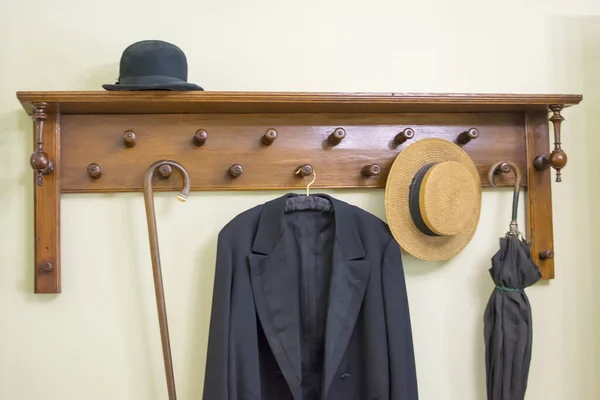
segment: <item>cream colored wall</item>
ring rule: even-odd
[[[565,112],[564,147],[570,157],[563,183],[553,185],[557,278],[528,290],[534,311],[534,350],[528,400],[600,399],[598,378],[599,278],[597,263],[599,179],[597,158],[600,100],[600,5],[596,0],[538,1],[507,0],[488,9],[480,0],[444,1],[365,2],[197,1],[150,2],[146,1],[4,0],[0,3],[0,325],[0,400],[155,400],[166,398],[152,284],[151,269],[142,194],[62,196],[62,243],[63,293],[59,295],[32,295],[33,236],[31,171],[27,160],[32,147],[31,125],[14,96],[17,90],[95,90],[116,79],[120,52],[129,44],[140,39],[157,38],[179,44],[189,56],[190,80],[212,90],[353,91],[584,93],[584,103]],[[505,232],[510,214],[510,190],[485,192],[480,226],[469,248],[446,264],[429,264],[404,256],[413,323],[421,398],[425,400],[479,400],[485,398],[482,329],[482,314],[492,287],[487,270],[499,236]],[[170,194],[157,195],[158,222],[179,399],[200,399],[201,393],[217,232],[239,212],[284,193],[255,193],[194,193],[184,206]],[[384,217],[382,191],[347,191],[330,193]]]

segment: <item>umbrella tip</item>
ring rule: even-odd
[[[179,194],[177,197],[178,200],[182,202],[186,202],[188,198],[186,198],[188,197],[182,194]]]

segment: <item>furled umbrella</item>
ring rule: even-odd
[[[491,259],[492,265],[489,272],[496,287],[491,295],[484,313],[484,330],[487,396],[487,400],[523,400],[526,392],[532,352],[532,310],[524,289],[535,284],[541,277],[541,273],[531,257],[531,245],[522,238],[517,225],[517,214],[521,174],[518,166],[511,162],[499,162],[489,169],[489,180],[491,185],[495,187],[494,178],[498,171],[503,172],[514,171],[516,180],[513,199],[512,218],[509,231],[500,240],[500,249]]]

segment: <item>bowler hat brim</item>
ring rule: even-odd
[[[130,77],[122,79],[117,84],[103,84],[102,86],[105,90],[114,91],[156,90],[189,91],[203,91],[203,88],[195,84],[171,77],[159,76],[141,76],[139,77]]]

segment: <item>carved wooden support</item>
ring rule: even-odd
[[[554,150],[549,155],[547,154],[538,155],[534,161],[534,165],[537,170],[541,171],[546,169],[550,166],[556,170],[556,182],[562,182],[562,175],[561,170],[567,165],[567,154],[562,150],[561,143],[561,124],[564,120],[564,117],[560,114],[564,107],[565,106],[560,104],[558,105],[550,105],[549,107],[553,114],[552,115],[549,120],[553,123],[554,137]]]
[[[535,168],[534,154],[539,154],[549,147],[549,129],[547,116],[546,112],[531,112],[526,114],[525,124],[528,182],[528,202],[527,215],[528,219],[526,239],[532,243],[531,254],[534,261],[541,271],[543,279],[554,279],[555,275],[554,264],[553,231],[551,184],[551,177],[549,169],[540,171]]]
[[[34,293],[61,293],[60,242],[60,126],[58,114],[48,114],[44,112],[45,103],[36,103],[33,112],[35,142],[34,151],[31,158],[34,171],[34,227],[35,235],[34,250],[35,256],[34,275],[35,279],[34,286]]]
[[[36,175],[35,178],[35,183],[37,186],[41,186],[43,181],[42,176],[54,172],[54,164],[52,160],[44,150],[44,134],[43,136],[44,122],[46,121],[47,117],[45,110],[47,103],[43,102],[38,103],[33,103],[34,111],[32,117],[34,124],[35,146],[30,158],[30,165],[34,170]]]

